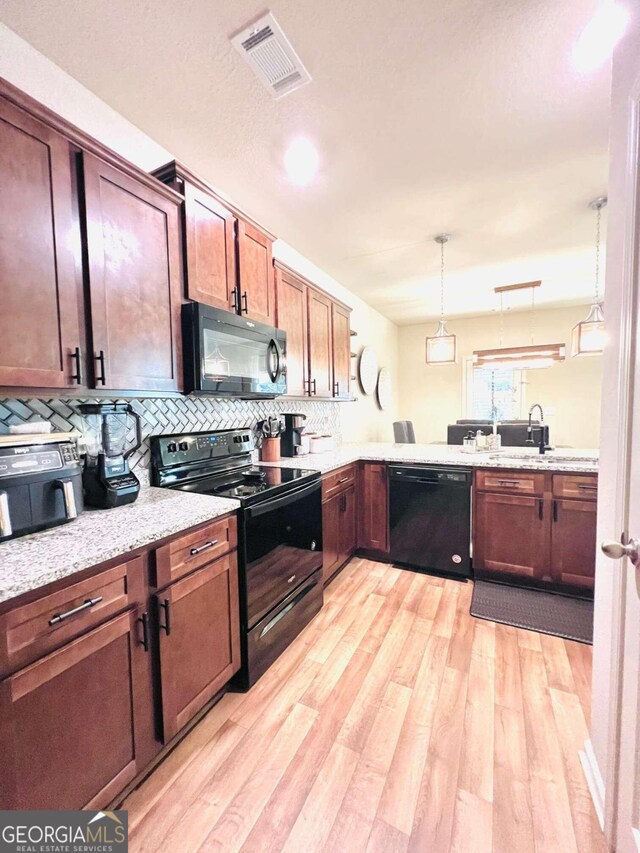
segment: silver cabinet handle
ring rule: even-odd
[[[78,514],[72,480],[58,480],[54,483],[57,487],[62,489],[67,519],[73,519],[77,518]]]
[[[13,531],[12,526],[9,507],[8,496],[7,492],[0,490],[0,536],[4,537],[11,536]]]
[[[211,548],[218,544],[219,540],[215,539],[205,543],[201,546],[194,548],[190,549],[190,555],[194,556]]]
[[[55,615],[50,619],[48,624],[52,626],[61,622],[77,614],[94,606],[103,600],[102,596],[95,597],[97,598],[88,599],[82,604],[68,611]]]
[[[508,486],[512,486],[517,487],[520,485],[520,481],[510,480],[498,480],[499,485]]]
[[[601,544],[601,550],[606,556],[612,559],[620,559],[624,557],[628,557],[633,565],[637,567],[640,563],[640,540],[635,539],[631,539],[627,545],[616,541],[606,540]]]

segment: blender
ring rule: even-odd
[[[140,489],[140,484],[136,476],[130,471],[128,459],[142,444],[141,419],[130,404],[121,402],[111,403],[80,403],[78,410],[85,420],[84,440],[86,453],[83,474],[83,486],[86,505],[107,509],[125,505],[135,501]],[[135,442],[129,446],[128,437],[131,417],[135,424]]]

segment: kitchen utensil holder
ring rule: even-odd
[[[273,462],[281,460],[280,449],[280,437],[274,438],[264,438],[261,447],[261,460],[265,462]]]

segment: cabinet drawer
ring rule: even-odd
[[[31,662],[75,637],[87,631],[135,602],[135,590],[139,588],[144,565],[143,557],[137,557],[75,584],[8,612],[0,617],[0,675],[5,674]]]
[[[232,550],[237,547],[237,522],[235,516],[226,516],[202,527],[198,528],[169,542],[156,550],[156,586],[162,587]]]
[[[342,467],[326,475],[322,479],[322,497],[323,501],[343,491],[355,483],[356,477],[356,464],[351,464]]]
[[[539,473],[508,470],[482,470],[476,472],[476,486],[478,490],[511,494],[542,495],[544,491],[545,473]]]
[[[553,479],[553,491],[554,497],[573,498],[596,501],[597,497],[598,478],[594,475],[562,474],[554,474]]]

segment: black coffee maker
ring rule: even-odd
[[[86,505],[101,508],[112,508],[135,502],[140,489],[140,484],[136,476],[130,471],[128,459],[142,444],[141,419],[129,403],[81,403],[77,408],[84,418],[87,426],[84,432],[86,454],[83,475],[83,486]],[[135,443],[127,447],[131,416],[135,424]]]
[[[284,414],[284,430],[281,434],[281,438],[280,450],[281,456],[292,457],[298,455],[297,449],[301,444],[301,435],[304,430],[306,421],[306,415],[302,414]]]

